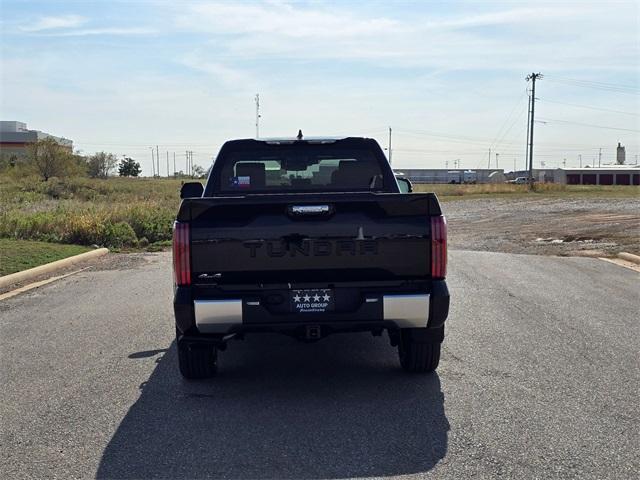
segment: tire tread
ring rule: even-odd
[[[185,379],[200,379],[211,378],[216,374],[217,368],[216,360],[217,354],[215,347],[205,348],[200,347],[196,348],[191,348],[187,345],[182,345],[178,344],[178,360],[180,372]]]
[[[399,347],[399,353],[401,365],[405,371],[415,373],[426,373],[435,371],[439,364],[441,349],[441,344],[438,342],[432,342],[418,341],[412,336],[410,331],[402,332],[401,343]]]

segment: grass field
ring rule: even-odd
[[[98,179],[74,178],[62,180],[52,179],[45,183],[35,178],[18,178],[0,174],[0,238],[41,241],[61,244],[96,245],[117,249],[158,248],[166,246],[171,237],[171,228],[179,203],[179,191],[182,181],[173,179],[121,178]],[[503,198],[511,196],[539,198],[543,196],[563,197],[582,196],[597,196],[605,198],[637,197],[640,192],[639,187],[620,187],[537,185],[535,193],[528,193],[527,186],[504,184],[459,185],[423,185],[417,184],[414,191],[435,191],[442,200],[498,197]]]
[[[58,260],[85,252],[91,250],[90,248],[77,245],[70,245],[31,241],[0,238],[0,276],[6,275]]]
[[[171,237],[171,226],[179,204],[180,180],[115,178],[104,180],[80,178],[42,182],[34,178],[13,179],[6,176],[0,176],[0,238],[10,238],[70,244],[107,246],[113,248],[137,248],[166,243]]]

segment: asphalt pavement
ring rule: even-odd
[[[451,311],[441,364],[436,375],[404,374],[387,339],[366,334],[337,335],[310,345],[275,335],[249,336],[243,342],[232,342],[219,359],[220,373],[214,380],[186,382],[178,375],[171,302],[170,256],[166,253],[138,256],[136,260],[95,268],[0,302],[0,478],[339,478],[348,477],[527,478],[636,479],[640,470],[640,424],[638,412],[640,387],[640,274],[598,259],[546,257],[479,252],[453,251],[450,256]]]

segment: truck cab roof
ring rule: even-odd
[[[257,144],[269,144],[273,145],[288,144],[329,144],[346,141],[353,144],[362,143],[367,143],[375,140],[365,137],[324,136],[309,136],[301,139],[294,137],[268,137],[256,139],[254,138],[250,138],[229,140],[224,144],[238,146],[242,145],[253,146]]]

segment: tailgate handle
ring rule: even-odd
[[[294,215],[298,216],[305,215],[311,215],[316,216],[329,214],[332,208],[328,205],[294,205],[289,207],[289,212]]]

